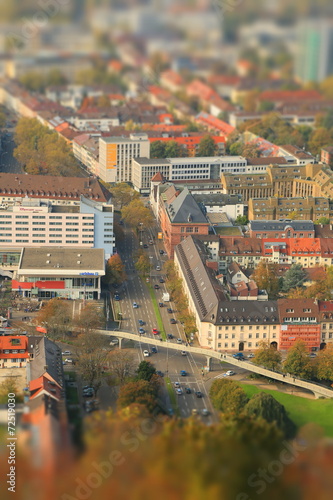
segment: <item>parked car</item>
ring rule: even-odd
[[[251,353],[249,353],[247,357],[250,359],[255,357],[255,354]]]
[[[170,321],[171,324],[176,324],[177,322],[175,318],[171,318]]]
[[[85,397],[93,397],[94,395],[94,389],[92,388],[88,388],[82,391],[82,396]]]
[[[180,373],[181,376],[186,376],[187,374],[186,370],[181,370]]]
[[[233,358],[240,360],[243,360],[244,358],[244,354],[240,352],[239,353],[233,354]]]
[[[124,225],[124,223],[121,219],[119,222],[119,225]]]
[[[143,352],[143,356],[145,357],[149,357],[150,355],[149,351],[148,350],[144,350]]]
[[[67,350],[65,351],[64,352],[63,350],[62,355],[68,356],[66,355],[71,355],[71,351]]]
[[[138,308],[138,304],[135,302],[133,302],[133,308]]]
[[[153,334],[156,335],[159,333],[157,329],[155,328],[153,328],[152,331]]]

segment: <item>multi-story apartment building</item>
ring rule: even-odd
[[[46,202],[27,198],[5,210],[0,210],[0,247],[14,247],[66,246],[89,248],[103,248],[107,259],[113,254],[114,244],[113,220],[114,216],[113,205],[93,201],[81,196],[79,206],[64,206],[52,205],[50,201]]]
[[[280,329],[279,345],[279,349],[283,350],[287,350],[292,346],[296,339],[304,341],[309,350],[318,350],[320,346],[321,332],[319,313],[318,301],[313,299],[278,299],[278,305]]]
[[[99,152],[100,174],[101,179],[106,182],[132,182],[132,158],[149,157],[150,155],[150,143],[147,134],[141,133],[132,133],[129,138],[121,137],[104,137],[99,139]]]
[[[25,368],[29,359],[28,344],[28,340],[27,336],[23,335],[16,336],[8,335],[0,336],[0,368]]]
[[[211,194],[213,193],[202,194],[198,194],[192,193],[195,200],[204,210],[207,214],[214,213],[226,213],[229,219],[234,220],[239,216],[244,215],[244,204],[242,203],[241,196],[237,195]]]
[[[248,202],[248,218],[251,220],[263,220],[267,221],[272,220],[287,219],[292,216],[294,219],[303,220],[310,220],[315,221],[322,217],[326,217],[330,219],[333,217],[333,207],[331,207],[329,199],[322,197],[316,197],[308,196],[304,198],[287,198],[271,197],[266,199],[264,198],[251,198]]]
[[[255,238],[273,238],[277,239],[282,238],[315,238],[315,232],[314,223],[310,220],[303,220],[303,221],[287,219],[281,219],[283,220],[262,221],[253,220],[249,222],[249,236]]]

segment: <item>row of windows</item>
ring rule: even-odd
[[[223,347],[227,349],[230,348],[234,349],[235,347],[236,349],[236,345],[233,341],[229,346],[229,343],[227,342],[225,343],[224,343]],[[248,348],[252,348],[253,346],[251,342],[248,342],[247,345]],[[254,345],[256,348],[259,347],[259,343],[257,341]],[[218,343],[218,348],[222,348],[222,343]],[[238,349],[238,344],[237,347]]]

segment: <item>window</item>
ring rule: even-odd
[[[192,233],[193,231],[193,227],[186,227],[186,232],[188,233]]]

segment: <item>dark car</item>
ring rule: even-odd
[[[186,389],[185,387],[185,393],[187,394],[191,394],[192,390],[191,392],[191,388],[187,387]]]
[[[177,323],[176,319],[172,318],[170,320],[171,325],[172,324],[176,324]]]
[[[233,354],[233,356],[232,357],[239,360],[244,360],[244,354],[240,352],[239,353]]]
[[[169,313],[173,313],[173,310],[171,308],[167,308],[167,312]]]
[[[159,250],[160,255],[163,255],[164,254],[164,250]]]
[[[164,304],[161,302],[159,302],[159,307],[164,307]]]
[[[157,375],[161,377],[165,376],[164,375],[164,373],[162,371],[158,370],[156,371],[156,375]]]
[[[203,396],[202,392],[200,391],[196,391],[195,393],[197,398],[202,398]]]
[[[166,281],[162,278],[160,278],[159,282],[162,283],[164,283]]]
[[[116,294],[114,297],[115,302],[116,301],[120,301],[120,296]]]
[[[145,330],[143,328],[139,328],[139,334],[145,334]]]
[[[138,322],[140,326],[142,326],[146,323],[141,319],[139,319]]]
[[[157,349],[154,345],[151,349],[152,354],[153,353],[157,353]]]
[[[173,339],[173,335],[172,334],[168,334],[167,337],[169,339]]]
[[[124,223],[121,219],[119,222],[119,225],[124,225]]]
[[[145,243],[143,246],[144,249],[147,249],[148,247],[147,243],[146,245]]]
[[[154,287],[154,289],[159,289],[160,288],[158,284],[155,284]]]
[[[186,376],[187,374],[186,370],[181,370],[180,373],[181,376]]]

